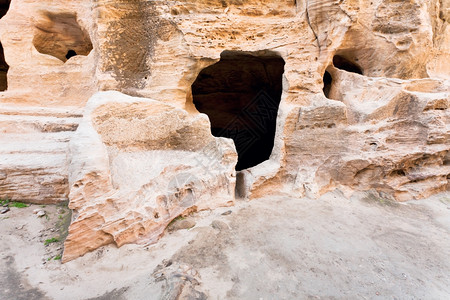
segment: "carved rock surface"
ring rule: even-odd
[[[1,105],[0,110],[0,198],[18,201],[44,204],[57,203],[68,200],[68,163],[67,158],[68,144],[82,117],[82,111],[75,108],[47,108],[32,106],[25,106]]]
[[[296,115],[291,115],[296,129],[286,141],[287,151],[287,160],[286,169],[295,179],[296,184],[294,190],[313,196],[319,195],[338,187],[346,191],[374,189],[401,201],[426,197],[432,194],[450,189],[448,179],[450,173],[449,150],[450,132],[449,93],[445,82],[427,79],[405,80],[378,78],[371,78],[337,69],[332,66],[328,69],[333,79],[328,96],[339,101],[330,100],[326,103],[318,103],[319,107],[314,109],[300,108]],[[337,103],[341,103],[341,110],[330,110]]]
[[[150,243],[157,240],[167,225],[180,214],[223,206],[233,205],[235,189],[235,167],[237,157],[232,140],[213,137],[209,131],[208,120],[204,114],[190,115],[185,111],[157,101],[141,98],[135,98],[116,92],[102,92],[93,96],[87,105],[84,117],[71,142],[70,165],[70,208],[74,210],[74,216],[65,245],[63,261],[68,261],[91,250],[112,242],[119,246],[128,243]]]
[[[279,193],[315,197],[338,187],[347,194],[360,190],[373,190],[400,201],[420,198],[449,189],[450,114],[449,110],[450,50],[449,2],[441,0],[301,0],[247,0],[183,0],[179,1],[117,0],[14,0],[0,2],[0,196],[28,202],[53,203],[70,199],[74,220],[66,246],[66,261],[106,243],[121,244],[155,239],[171,219],[183,211],[183,199],[196,199],[197,209],[230,204],[234,198],[234,167],[236,155],[232,141],[213,137],[210,122],[196,107],[194,97],[220,125],[217,135],[243,108],[229,90],[219,90],[230,85],[241,95],[253,89],[251,78],[270,83],[261,79],[274,77],[281,96],[268,138],[269,149],[264,149],[263,162],[235,174],[238,196],[253,198]],[[229,64],[217,75],[217,65],[226,53],[259,58],[266,55],[283,62],[283,75],[264,64],[250,67],[252,59],[246,59],[244,76]],[[201,191],[192,196],[186,187],[175,198],[170,181],[184,174],[194,174],[193,186]],[[86,108],[83,122],[74,135],[87,101],[98,92],[111,90],[142,98],[131,98],[115,93],[97,94]],[[236,141],[243,132],[229,132]],[[239,159],[245,155],[243,148],[238,149]],[[70,156],[66,145],[72,138]],[[261,110],[254,115],[265,118]]]

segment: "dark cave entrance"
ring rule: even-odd
[[[236,167],[238,171],[255,166],[269,158],[273,150],[277,115],[282,93],[282,78],[285,62],[281,57],[274,54],[260,55],[234,51],[224,51],[219,62],[202,70],[192,86],[193,102],[197,110],[208,115],[211,122],[212,134],[217,137],[233,138],[238,154],[238,162]]]
[[[325,96],[325,97],[329,98],[330,92],[331,92],[332,82],[333,80],[331,74],[327,71],[325,71],[323,78],[324,87],[323,88],[323,92]]]
[[[355,73],[362,75],[363,75],[363,72],[360,66],[348,59],[340,55],[335,55],[333,58],[333,64],[336,68],[350,72]]]
[[[65,56],[67,60],[71,58],[72,57],[76,56],[78,54],[73,50],[69,50],[66,55],[67,56]]]
[[[9,67],[5,60],[3,47],[0,41],[0,92],[3,91],[7,90],[7,74]]]
[[[7,74],[9,67],[5,60],[4,54],[4,50],[2,45],[0,41],[0,92],[3,91],[7,90]],[[9,9],[11,0],[0,0],[0,19],[4,17],[8,11]]]
[[[9,9],[11,0],[0,0],[0,19],[4,16],[5,16]]]

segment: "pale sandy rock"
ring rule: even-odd
[[[170,218],[160,217],[158,222],[143,218],[159,206],[156,200],[145,209],[139,203],[147,194],[135,194],[143,187],[154,197],[162,195],[173,178],[188,173],[205,182],[205,195],[218,192],[222,196],[198,200],[198,209],[224,204],[234,200],[234,180],[230,177],[236,159],[233,142],[211,136],[226,129],[233,114],[238,118],[248,103],[235,104],[259,87],[277,86],[281,95],[272,127],[274,138],[260,146],[267,154],[263,161],[237,173],[237,195],[246,199],[281,193],[314,197],[338,187],[348,195],[357,190],[374,189],[398,200],[418,199],[449,188],[449,134],[450,46],[449,1],[440,0],[373,0],[236,1],[232,0],[177,1],[73,0],[13,0],[9,6],[0,5],[0,193],[0,197],[43,203],[68,200],[68,190],[75,218],[67,245],[67,260],[113,240],[118,245],[158,236]],[[116,90],[132,96],[152,98],[156,101],[106,94],[93,98],[118,97],[120,101],[91,102],[86,109],[85,119],[72,142],[71,160],[67,160],[67,144],[79,124],[79,112],[96,91]],[[211,75],[203,101],[199,100],[198,79]],[[279,68],[268,67],[267,58],[282,61]],[[204,165],[214,170],[221,164],[226,170],[205,174]],[[208,107],[211,123],[201,112],[201,101]],[[224,68],[216,67],[227,60],[232,63]],[[210,155],[215,156],[213,167],[208,165]],[[93,231],[84,224],[96,225]]]
[[[439,81],[421,80],[371,79],[360,75],[334,69],[332,73],[337,82],[333,82],[329,95],[345,103],[349,117],[349,126],[320,126],[316,129],[304,126],[302,108],[298,113],[296,125],[300,130],[294,131],[291,138],[287,139],[288,153],[298,153],[287,157],[286,170],[296,170],[296,189],[303,193],[307,193],[306,189],[317,195],[342,185],[347,186],[354,190],[362,190],[375,189],[399,200],[406,200],[426,197],[431,194],[448,189],[449,157],[450,117],[448,109],[449,94],[446,83]],[[340,120],[331,113],[327,113],[334,120]],[[350,88],[359,82],[359,88]],[[310,121],[310,125],[321,123]],[[314,114],[315,118],[321,114]],[[317,170],[311,175],[313,169]]]
[[[0,95],[0,101],[17,104],[24,104],[47,107],[52,106],[83,106],[87,100],[97,89],[94,77],[96,65],[93,48],[96,41],[95,36],[94,21],[92,13],[92,2],[83,0],[45,1],[23,0],[12,0],[6,14],[0,19],[0,42],[3,47],[5,61],[9,67],[7,74],[7,90]],[[71,49],[79,54],[67,60],[66,56]]]
[[[156,241],[170,222],[183,213],[234,204],[236,155],[232,140],[213,137],[209,130],[209,122],[205,115],[190,115],[185,111],[157,101],[141,98],[135,98],[115,92],[104,92],[94,95],[87,105],[83,120],[71,142],[70,185],[70,207],[75,212],[65,245],[63,261],[68,261],[106,244],[114,242],[118,246],[128,243],[151,243]]]
[[[18,107],[11,105],[1,105],[0,110],[0,198],[18,201],[37,203],[57,203],[68,200],[68,168],[69,164],[67,159],[68,143],[81,118],[81,112],[77,112],[77,108],[46,108],[30,106]]]

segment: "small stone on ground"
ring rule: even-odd
[[[173,222],[168,226],[168,231],[170,232],[185,229],[189,229],[195,226],[196,224],[196,222],[194,220],[190,219],[183,219],[181,220],[177,220]]]

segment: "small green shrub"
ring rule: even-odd
[[[55,255],[54,260],[61,260],[62,256],[60,254],[56,256]]]
[[[0,199],[0,206],[2,206],[8,204],[9,204],[10,200],[8,199]]]
[[[60,242],[59,241],[59,239],[54,237],[53,238],[45,240],[44,245],[46,246],[52,243]]]
[[[16,202],[16,201],[11,202],[11,200],[7,199],[0,199],[0,206],[8,205],[10,207],[23,208],[28,207],[28,205],[24,203],[20,202]]]
[[[28,206],[28,205],[24,203],[18,202],[13,202],[9,204],[10,207],[23,208],[29,207]]]

